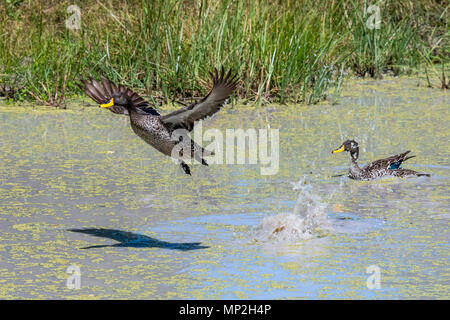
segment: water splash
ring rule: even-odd
[[[306,179],[302,178],[297,183],[293,183],[293,190],[299,190],[299,195],[295,206],[292,213],[282,213],[264,217],[261,223],[255,231],[254,237],[255,241],[262,242],[270,241],[283,242],[294,242],[300,240],[306,240],[322,236],[332,228],[330,220],[325,212],[326,204],[323,203],[321,198],[316,193],[313,186],[307,184]]]

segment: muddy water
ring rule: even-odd
[[[280,145],[279,172],[274,175],[260,175],[260,164],[193,166],[193,177],[185,175],[179,166],[146,145],[132,133],[126,117],[95,108],[59,110],[1,105],[0,113],[0,298],[81,298],[92,299],[113,298],[194,299],[255,298],[259,299],[352,298],[449,298],[449,222],[450,174],[449,151],[450,95],[442,91],[418,87],[413,79],[388,79],[381,81],[349,82],[338,105],[324,103],[314,106],[229,107],[203,125],[204,129],[251,128],[278,128]],[[348,137],[360,143],[360,164],[411,149],[415,155],[404,167],[432,174],[431,178],[388,179],[366,182],[353,181],[338,175],[346,173],[349,163],[348,154],[330,154]],[[80,271],[80,289],[68,289],[67,282],[78,285],[67,269]]]

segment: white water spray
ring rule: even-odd
[[[306,183],[306,179],[304,178],[293,184],[293,190],[299,190],[299,195],[296,204],[292,213],[282,213],[265,217],[255,232],[255,239],[259,242],[273,241],[288,242],[294,242],[300,240],[307,240],[319,236],[331,228],[331,224],[325,211],[326,204],[322,203],[320,197],[315,194],[313,186]]]

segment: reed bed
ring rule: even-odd
[[[5,0],[0,6],[0,92],[13,101],[31,100],[63,108],[66,101],[81,95],[80,78],[105,76],[147,94],[154,103],[164,103],[183,97],[197,97],[203,94],[209,80],[208,74],[213,68],[223,66],[233,69],[241,78],[237,96],[249,102],[301,102],[313,104],[325,98],[329,94],[338,95],[341,84],[346,75],[380,78],[388,72],[395,75],[429,71],[434,64],[441,64],[445,83],[445,72],[449,59],[448,36],[448,4],[444,1],[393,1],[371,2],[360,0],[271,1],[265,0],[157,0],[123,1],[109,0],[61,1]],[[74,18],[74,11],[68,12],[68,7],[75,4],[80,8],[80,29],[66,28],[66,20]],[[371,3],[379,7],[379,28],[373,26],[375,11],[369,9]]]

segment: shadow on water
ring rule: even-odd
[[[147,236],[135,233],[115,229],[93,228],[86,228],[84,229],[68,229],[68,231],[82,233],[100,237],[112,239],[118,241],[119,243],[108,245],[97,245],[85,247],[80,249],[87,249],[109,247],[122,247],[145,248],[160,248],[185,251],[209,248],[208,246],[201,246],[199,242],[189,243],[174,243],[163,241]]]

